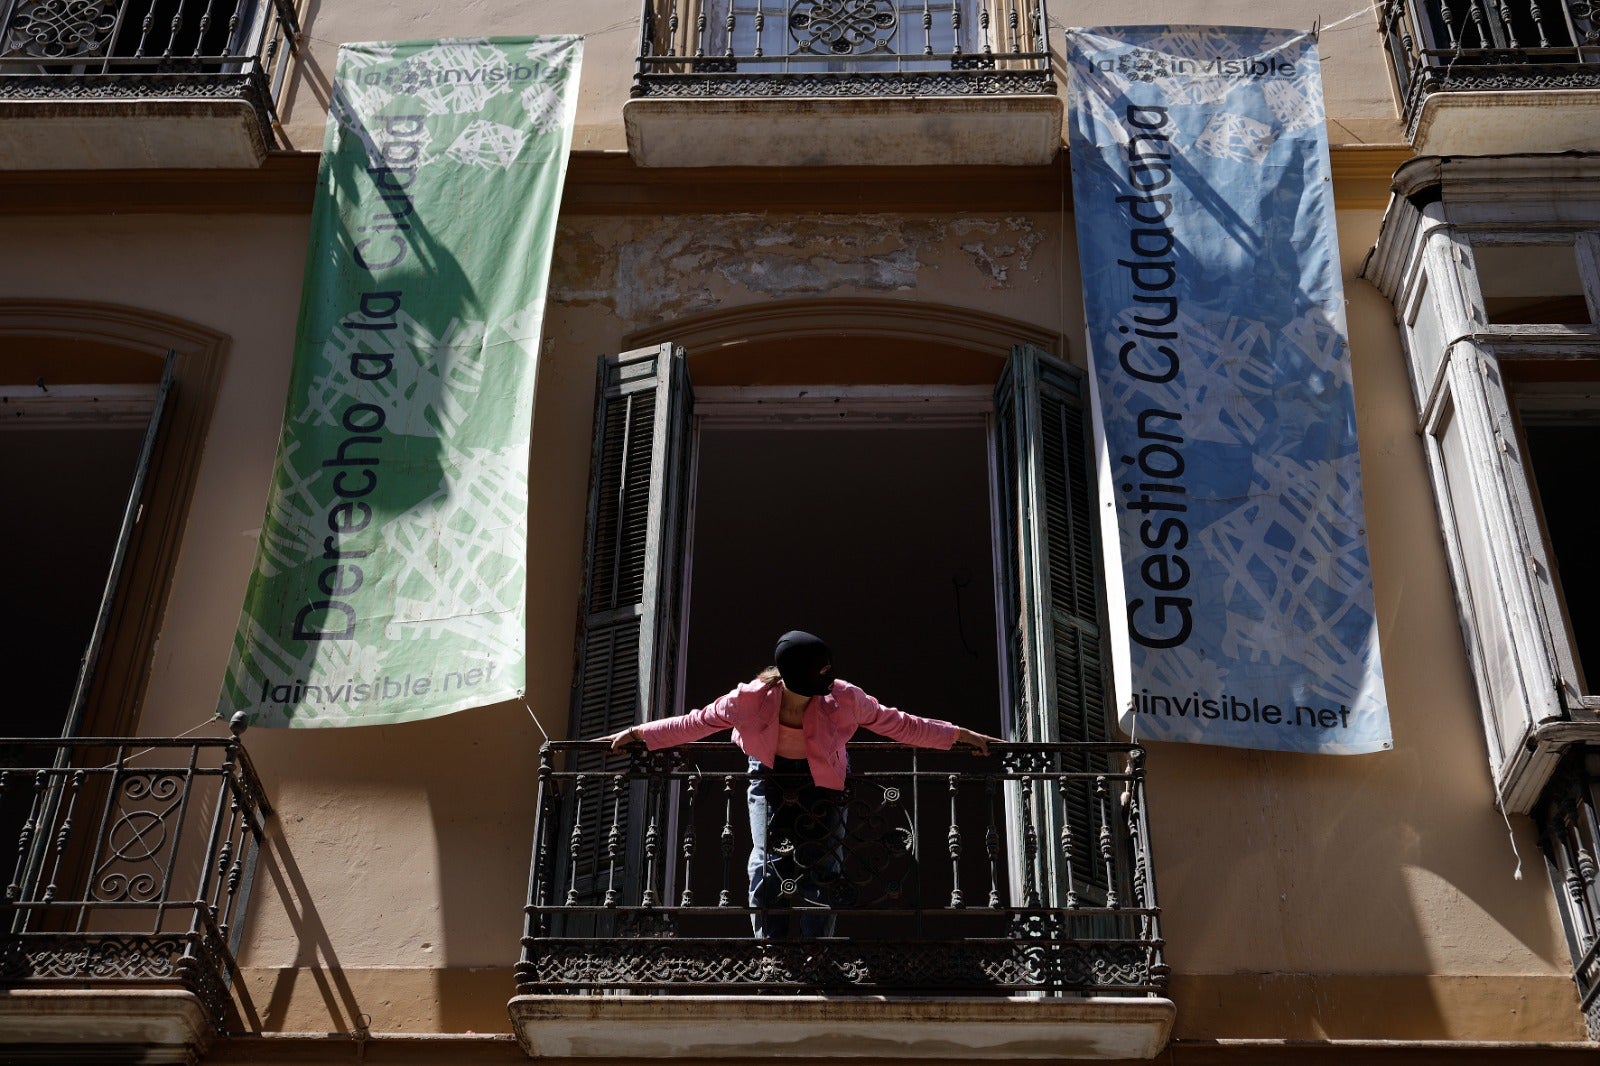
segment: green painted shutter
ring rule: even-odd
[[[1086,381],[1082,372],[1030,347],[1017,347],[995,390],[998,474],[1006,564],[1001,570],[1009,695],[1006,717],[1009,740],[1038,742],[1105,741],[1109,736],[1103,621],[1104,612]],[[1056,810],[1064,808],[1074,850],[1073,880],[1081,886],[1103,884],[1104,868],[1092,859],[1098,846],[1098,818],[1091,789],[1072,785],[1057,805],[1037,796],[1035,810],[1015,813],[1015,819],[1030,818],[1041,843],[1033,874],[1042,888],[1064,883],[1064,856]],[[1079,753],[1066,759],[1064,770],[1093,772],[1108,768],[1107,758]]]
[[[591,739],[671,713],[674,704],[683,591],[683,546],[687,500],[692,392],[682,349],[669,344],[600,358],[579,631],[569,733],[574,739]],[[600,787],[589,787],[578,814],[582,819],[581,843],[571,854],[571,882],[585,895],[600,895],[618,882],[602,844],[614,821],[622,825],[625,840],[637,835],[638,827],[627,824],[633,803]],[[580,753],[573,768],[580,773],[600,770],[606,763],[602,752]]]

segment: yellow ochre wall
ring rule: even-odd
[[[626,150],[621,115],[635,72],[641,9],[636,0],[547,0],[533,11],[515,0],[488,0],[479,4],[445,5],[405,0],[393,4],[345,3],[315,5],[307,27],[303,66],[281,105],[285,134],[292,149],[320,150],[337,46],[340,42],[534,33],[584,35],[585,45],[581,91],[573,144],[574,151]],[[1249,25],[1311,30],[1318,21],[1325,28],[1319,37],[1331,144],[1384,144],[1403,140],[1373,5],[1351,0],[1335,4],[1305,0],[1264,5],[1250,2],[1191,2],[1179,5],[1148,0],[1099,0],[1068,4],[1063,0],[1050,8],[1052,45],[1059,50],[1061,27],[1152,24]],[[1057,80],[1064,86],[1065,73],[1057,57]]]
[[[1071,206],[992,212],[979,197],[940,213],[899,214],[892,188],[874,188],[852,209],[717,212],[565,215],[560,228],[536,399],[529,487],[528,704],[487,707],[423,723],[333,731],[251,731],[245,738],[276,808],[241,959],[251,1010],[266,1031],[505,1033],[525,895],[536,754],[542,735],[564,736],[589,458],[595,358],[677,316],[786,299],[855,298],[966,308],[1015,320],[1055,337],[1080,364],[1082,317]],[[1149,755],[1150,820],[1180,1038],[1582,1040],[1583,1032],[1559,924],[1528,820],[1511,820],[1524,877],[1491,794],[1487,761],[1390,305],[1354,273],[1377,234],[1382,202],[1352,185],[1336,185],[1378,613],[1395,736],[1394,751],[1345,759],[1152,743]],[[0,295],[132,305],[212,327],[232,340],[138,728],[145,735],[173,735],[202,723],[215,705],[262,518],[287,383],[309,219],[301,213],[19,215],[10,207]],[[575,152],[618,152],[639,30],[636,2],[347,3],[310,5],[306,60],[284,103],[284,132],[292,149],[319,147],[336,42],[479,34],[584,33],[587,43]],[[1055,11],[1073,24],[1259,23],[1308,28],[1320,18],[1331,140],[1338,146],[1395,145],[1403,140],[1373,13],[1356,4],[1149,3],[1100,1]]]

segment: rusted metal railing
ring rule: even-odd
[[[1054,93],[1046,0],[645,0],[635,96],[690,97],[873,97]]]
[[[251,102],[258,111],[269,144],[273,140],[270,127],[301,33],[293,0],[108,0],[104,3],[75,0],[0,0],[0,99],[160,99],[235,98]]]
[[[1409,127],[1414,133],[1423,102],[1433,93],[1455,91],[1524,91],[1546,89],[1600,88],[1600,8],[1586,0],[1385,0],[1380,15],[1383,34]]]
[[[6,877],[0,922],[0,987],[55,985],[119,987],[173,986],[195,993],[219,1029],[225,1024],[231,975],[269,805],[238,736],[218,739],[127,738],[0,739],[0,852]]]
[[[805,773],[752,772],[744,756],[726,743],[611,756],[592,743],[566,742],[543,749],[519,989],[523,993],[582,993],[622,989],[717,993],[743,990],[1150,994],[1163,988],[1166,975],[1145,813],[1143,752],[1124,744],[1002,744],[985,757],[876,744],[850,745],[852,768],[844,794],[817,789]],[[752,860],[752,824],[765,827],[766,851]]]

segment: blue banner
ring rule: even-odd
[[[1107,566],[1116,695],[1122,728],[1140,738],[1349,755],[1392,747],[1376,632],[1318,55],[1311,35],[1270,29],[1150,26],[1068,31],[1073,189],[1096,412],[1104,538],[1113,561]]]

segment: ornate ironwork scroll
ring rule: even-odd
[[[633,96],[673,98],[816,98],[1011,95],[1052,94],[1055,90],[1045,0],[1017,0],[1000,19],[985,5],[971,6],[968,0],[717,0],[644,0],[641,41]]]
[[[790,10],[789,25],[798,52],[839,55],[888,50],[898,24],[898,12],[893,0],[796,0]]]
[[[0,740],[6,761],[0,770],[0,855],[7,856],[0,947],[0,986],[68,983],[103,987],[174,986],[192,991],[204,1004],[213,1024],[221,1029],[229,1007],[228,980],[234,964],[230,940],[246,908],[269,805],[237,736],[223,739],[51,740]]]
[[[695,74],[654,73],[635,87],[635,95],[691,98],[908,97],[930,95],[965,96],[998,95],[1047,95],[1055,91],[1054,81],[1047,72],[1030,70],[958,69],[897,74],[887,73],[792,73],[783,75],[739,72],[719,73],[698,66]]]
[[[1059,946],[1021,941],[935,941],[908,943],[818,941],[813,943],[631,940],[625,945],[541,941],[520,974],[520,990],[669,988],[675,991],[731,992],[761,988],[873,993],[889,990],[991,990],[997,993],[1058,990],[1069,986],[1082,992],[1146,989],[1150,981],[1148,953],[1136,946],[1073,944]]]
[[[8,30],[0,54],[58,59],[103,55],[117,23],[116,5],[95,0],[22,0],[13,10]]]

